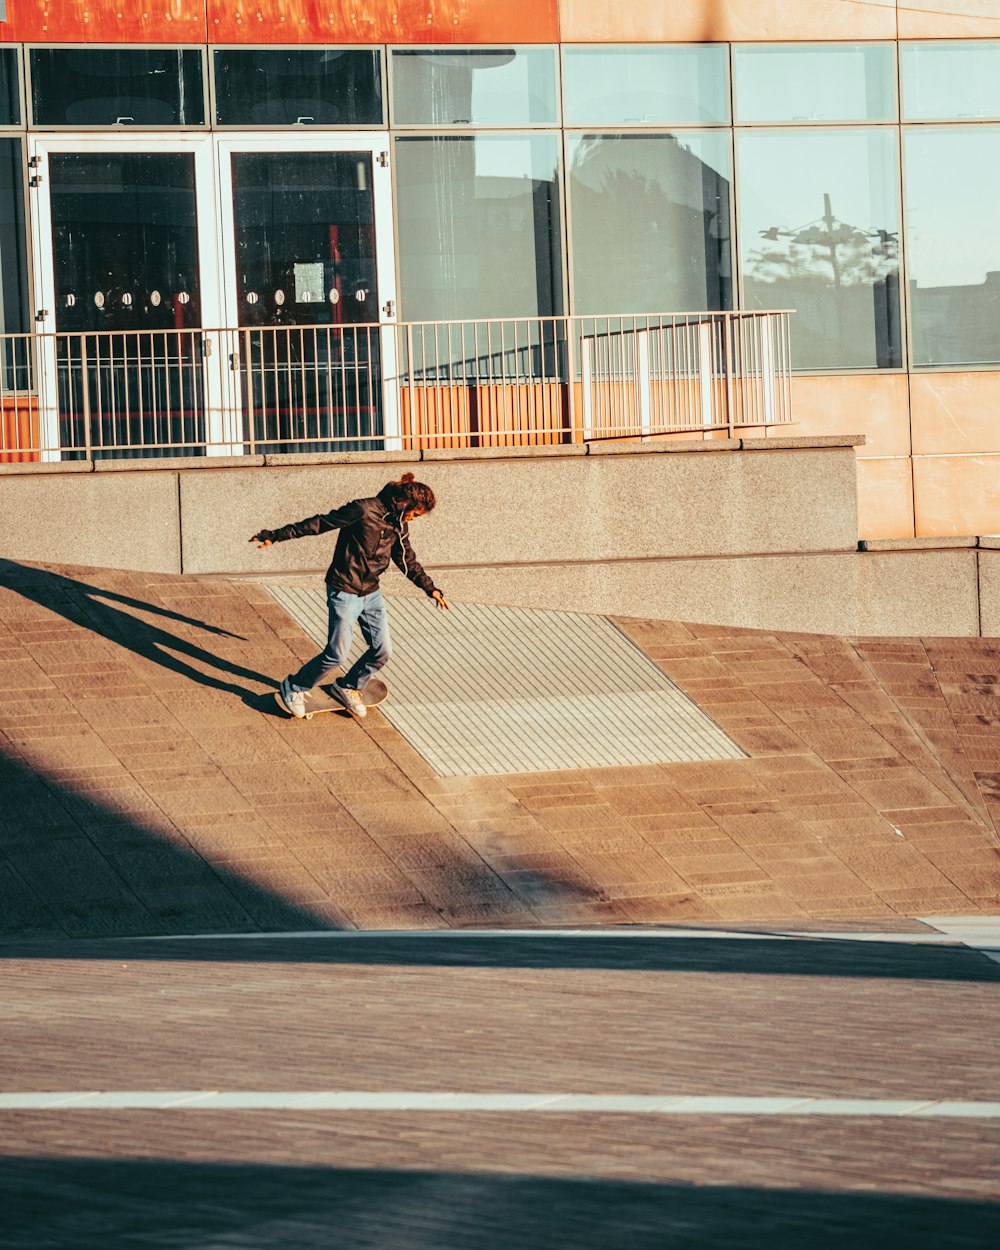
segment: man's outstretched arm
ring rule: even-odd
[[[259,548],[266,548],[274,543],[307,536],[315,536],[332,530],[346,527],[356,522],[362,516],[362,510],[358,501],[352,501],[341,508],[332,510],[326,514],[319,514],[274,530],[260,530],[248,540],[252,543],[256,543]]]

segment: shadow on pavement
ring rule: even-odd
[[[531,933],[513,935],[452,930],[393,934],[269,937],[266,933],[228,940],[178,938],[158,943],[123,939],[98,943],[81,940],[69,946],[55,942],[0,942],[0,959],[165,960],[231,964],[244,963],[315,965],[641,971],[969,982],[1000,982],[1000,964],[964,946],[925,946],[801,937],[777,940],[695,937],[663,938],[641,932]]]
[[[242,678],[274,687],[278,684],[273,678],[234,664],[209,651],[114,606],[118,604],[199,629],[218,637],[239,638],[243,637],[157,605],[135,599],[50,571],[0,558],[0,584],[67,620],[201,685],[235,694],[245,699],[259,697],[256,692],[194,667],[186,661],[194,660],[230,677]]]
[[[205,858],[185,846],[182,832],[174,830],[172,842],[164,830],[146,829],[137,816],[112,810],[0,753],[0,931],[8,940],[61,934],[74,939],[146,934],[336,929],[336,925]]]
[[[82,1250],[83,1246],[123,1250],[201,1250],[242,1246],[258,1250],[690,1250],[825,1250],[875,1246],[880,1250],[975,1250],[1000,1244],[1000,1206],[986,1202],[889,1194],[608,1181],[494,1174],[233,1164],[16,1158],[4,1160],[5,1250]]]

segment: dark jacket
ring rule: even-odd
[[[391,558],[409,579],[431,596],[437,588],[416,558],[410,545],[407,525],[397,510],[391,506],[387,492],[383,491],[378,496],[351,501],[342,507],[271,531],[262,530],[258,537],[276,542],[320,534],[336,529],[340,530],[334,555],[325,580],[331,588],[359,596],[370,594],[377,589],[380,575],[386,570]]]

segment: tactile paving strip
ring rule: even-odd
[[[482,605],[454,604],[450,613],[441,613],[426,599],[388,597],[394,657],[384,674],[391,695],[380,711],[442,777],[742,758],[745,754],[606,617]],[[325,587],[290,581],[269,584],[272,595],[320,646],[326,642],[327,614]]]

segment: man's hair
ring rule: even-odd
[[[433,490],[425,484],[415,481],[413,472],[406,472],[398,482],[387,483],[385,489],[389,494],[393,504],[401,513],[413,508],[418,508],[427,514],[435,507],[436,501]]]

